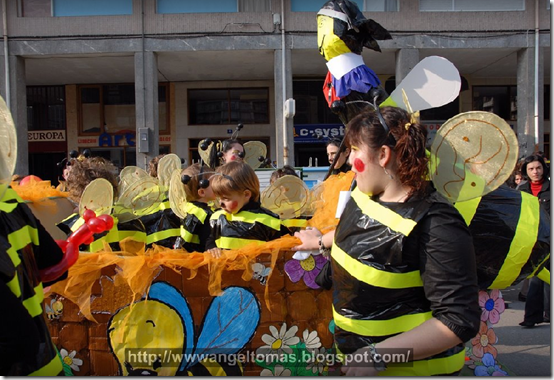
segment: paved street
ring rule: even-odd
[[[503,290],[502,294],[505,300],[507,308],[501,316],[499,323],[493,326],[498,339],[496,346],[498,353],[497,361],[503,366],[507,367],[509,373],[518,376],[552,376],[551,343],[551,324],[541,324],[533,328],[524,328],[518,325],[523,320],[524,310],[524,302],[519,301],[517,298],[521,285]]]

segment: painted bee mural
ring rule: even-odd
[[[228,360],[219,361],[213,359],[222,357],[229,358],[236,354],[250,341],[256,330],[260,319],[260,306],[256,296],[246,289],[239,287],[227,287],[222,294],[213,299],[205,315],[199,330],[199,335],[195,334],[192,315],[187,301],[177,289],[165,282],[155,282],[151,287],[147,298],[126,306],[113,315],[108,324],[108,338],[110,347],[118,362],[121,374],[132,376],[165,376],[194,375],[235,376],[243,374],[240,362]]]

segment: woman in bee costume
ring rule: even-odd
[[[330,233],[319,238],[320,248],[331,247],[331,256],[336,350],[342,354],[361,354],[372,359],[361,363],[344,363],[342,370],[349,376],[374,375],[378,373],[395,376],[415,375],[422,376],[456,374],[463,368],[465,356],[464,344],[478,332],[480,314],[474,248],[468,227],[456,209],[425,180],[428,169],[428,162],[425,152],[426,130],[405,111],[395,107],[385,107],[378,111],[364,112],[350,121],[345,139],[351,150],[350,161],[356,176],[357,186],[346,206],[333,237]],[[402,349],[413,348],[410,366],[400,366],[396,363],[384,363],[378,359],[389,349]],[[314,244],[303,239],[304,245],[295,248],[302,249]]]

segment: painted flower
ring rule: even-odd
[[[483,357],[483,365],[476,366],[474,373],[477,376],[508,376],[507,372],[503,371],[498,364],[496,364],[495,358],[489,353],[485,353]]]
[[[320,374],[326,370],[327,364],[326,360],[327,360],[326,350],[325,347],[321,347],[321,348],[313,350],[308,358],[306,362],[307,364],[306,370],[310,371],[315,374]]]
[[[78,371],[80,370],[79,365],[80,367],[83,363],[82,359],[76,358],[75,359],[76,352],[74,349],[69,355],[66,349],[62,348],[60,351],[60,354],[64,363],[70,367],[74,371]]]
[[[278,364],[274,366],[274,372],[273,372],[269,369],[266,368],[261,371],[260,376],[281,376],[290,377],[291,375],[291,370],[287,368],[284,368],[282,365]]]
[[[303,340],[305,344],[306,348],[306,349],[310,351],[321,347],[321,343],[320,339],[316,330],[315,330],[310,333],[309,334],[308,329],[305,329],[303,333]]]
[[[307,286],[313,289],[318,289],[321,287],[315,283],[315,279],[320,272],[327,260],[323,255],[309,255],[305,260],[290,260],[286,262],[284,268],[291,281],[295,283],[299,281],[302,277]]]
[[[496,289],[490,291],[490,293],[483,291],[479,291],[479,305],[482,309],[481,321],[490,321],[491,324],[497,324],[500,318],[500,314],[505,311],[505,304],[503,298],[501,298],[500,291]]]
[[[269,326],[271,334],[265,334],[262,336],[262,340],[266,345],[259,347],[256,352],[257,355],[264,355],[267,363],[270,363],[281,358],[285,354],[292,354],[293,350],[290,346],[296,345],[300,342],[300,338],[296,337],[295,335],[298,330],[298,326],[293,326],[287,331],[287,324],[283,323],[279,332],[275,326]]]
[[[495,359],[497,355],[497,349],[492,345],[497,343],[497,338],[495,333],[493,329],[488,327],[485,322],[480,322],[480,328],[478,334],[471,340],[473,355],[479,358],[483,357],[485,353],[490,353]]]

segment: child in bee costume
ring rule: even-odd
[[[274,240],[289,233],[288,228],[282,224],[278,216],[272,212],[262,207],[260,203],[260,187],[258,178],[254,171],[248,164],[237,161],[233,161],[218,168],[217,172],[210,180],[213,191],[220,201],[221,210],[215,211],[210,220],[212,231],[206,248],[216,257],[221,256],[221,249],[238,249],[253,243],[261,244],[268,241]]]
[[[204,252],[206,249],[206,244],[211,232],[210,222],[210,218],[213,213],[212,207],[207,202],[212,202],[215,198],[209,179],[211,175],[209,167],[199,164],[193,164],[182,171],[181,179],[186,196],[186,203],[184,207],[185,216],[181,223],[181,238],[184,243],[180,246],[189,252]]]

